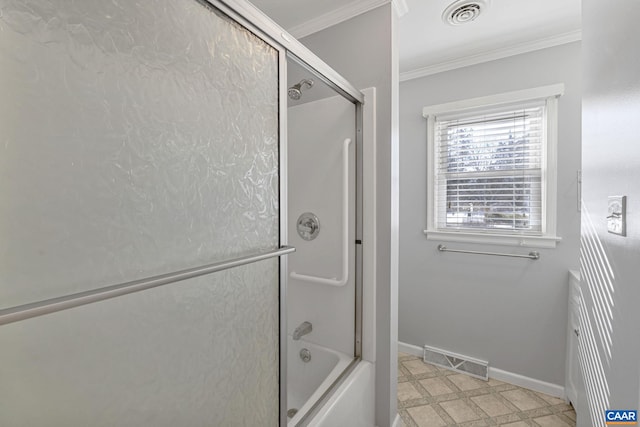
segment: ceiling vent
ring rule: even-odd
[[[476,19],[482,12],[486,11],[487,7],[489,6],[490,0],[457,0],[446,8],[443,13],[442,18],[445,23],[456,26],[470,22]]]

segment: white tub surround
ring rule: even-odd
[[[339,377],[353,359],[351,356],[302,340],[294,341],[289,335],[288,340],[288,350],[287,359],[288,363],[287,376],[287,410],[295,409],[299,410],[295,416],[289,419],[287,426],[295,426]],[[303,349],[309,350],[311,358],[307,363],[302,360],[300,353]]]

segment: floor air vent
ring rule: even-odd
[[[475,359],[428,346],[424,346],[424,354],[423,358],[425,362],[470,375],[484,380],[488,380],[488,362]]]

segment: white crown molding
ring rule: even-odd
[[[447,61],[428,66],[405,72],[400,73],[400,81],[406,81],[435,74],[442,72],[508,57],[577,41],[582,40],[582,30],[574,31],[518,44],[498,49],[492,50]]]
[[[407,6],[406,0],[392,0],[392,3],[396,12],[398,17],[401,17],[408,13],[409,9],[408,4]]]
[[[392,0],[356,0],[341,7],[297,25],[288,29],[288,32],[296,38],[299,39],[337,24],[367,12],[388,3]],[[398,1],[402,2],[405,0],[393,0],[394,5]]]

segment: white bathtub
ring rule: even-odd
[[[333,383],[353,359],[351,356],[302,340],[295,341],[288,335],[287,368],[287,409],[294,408],[298,410],[297,414],[288,421],[288,426],[295,426],[305,414],[328,388]],[[305,348],[311,352],[311,360],[305,364],[300,356],[300,351]]]
[[[333,395],[308,424],[308,427],[334,427],[338,426],[361,427],[375,427],[375,397],[374,393],[375,385],[374,365],[366,361],[360,361],[359,363],[346,379],[338,388]],[[395,427],[400,425],[399,415],[393,425]]]

